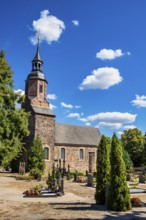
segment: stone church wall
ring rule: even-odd
[[[46,165],[45,174],[48,174],[48,171],[51,170],[52,166],[53,166],[54,152],[54,133],[55,121],[54,117],[51,117],[47,115],[40,115],[36,114],[35,117],[35,137],[39,137],[42,143],[43,147],[48,147],[49,151],[49,156],[48,160],[45,160]]]
[[[93,173],[94,172],[96,171],[96,166],[97,148],[95,147],[87,147],[69,146],[55,146],[54,151],[55,158],[54,156],[54,158],[56,162],[60,159],[61,159],[61,148],[65,148],[65,161],[66,171],[68,167],[68,163],[70,166],[70,171],[73,172],[77,170],[77,171],[82,172],[85,174],[87,169],[88,172],[91,167]],[[80,149],[83,149],[83,159],[80,159]],[[90,162],[89,155],[91,152],[93,156],[91,160]],[[63,161],[62,159],[62,163],[63,165]],[[90,165],[88,164],[91,163]]]

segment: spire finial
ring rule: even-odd
[[[38,39],[38,47],[40,43],[40,28],[38,32],[37,31]]]

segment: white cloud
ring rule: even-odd
[[[96,52],[96,57],[102,60],[106,60],[106,59],[110,60],[114,59],[118,57],[120,57],[124,55],[121,49],[114,50],[110,49],[104,49],[100,50],[97,54]]]
[[[104,122],[101,122],[98,124],[98,128],[103,128],[116,129],[116,130],[121,128],[122,126],[122,124],[120,123]]]
[[[14,90],[14,92],[22,96],[25,94],[24,90],[20,89],[16,89],[18,90]]]
[[[109,123],[107,122],[112,123],[121,123],[123,124],[127,123],[131,123],[135,121],[137,115],[135,113],[135,115],[125,112],[127,113],[115,112],[102,112],[104,113],[100,113],[93,115],[89,116],[85,119],[89,122],[93,122],[98,121]]]
[[[136,99],[131,101],[132,105],[134,106],[141,107],[145,108],[146,106],[146,96],[142,95],[143,96],[136,95]]]
[[[42,41],[46,41],[49,45],[50,43],[51,45],[52,41],[58,41],[62,33],[65,28],[65,25],[63,21],[52,15],[51,16],[48,10],[42,10],[41,13],[40,18],[38,20],[34,20],[32,26],[33,24],[33,28],[36,33],[35,35],[30,37],[32,44],[37,44],[38,32],[40,35],[40,42]]]
[[[76,110],[77,109],[81,108],[81,106],[75,105]]]
[[[67,117],[74,118],[80,118],[80,114],[78,113],[71,113],[67,115]]]
[[[57,98],[58,97],[54,94],[49,94],[48,93],[47,98],[51,100],[56,100]]]
[[[87,76],[83,81],[79,87],[80,90],[91,89],[108,89],[110,87],[116,85],[114,84],[119,84],[123,79],[120,75],[120,73],[118,69],[111,67],[105,67],[103,68],[99,68],[92,71],[92,74]]]
[[[72,109],[73,107],[73,105],[64,103],[65,102],[61,102],[61,107],[66,108]]]
[[[85,122],[87,123],[88,121],[88,119],[86,118],[79,118],[80,121]]]
[[[72,22],[75,26],[79,26],[79,21],[77,20],[72,20]]]
[[[50,108],[52,110],[56,108],[58,107],[54,105],[50,103],[49,102]]]
[[[131,54],[132,53],[128,51],[127,54],[128,55],[130,56]]]
[[[84,125],[88,126],[91,126],[91,123],[88,122]]]
[[[120,137],[123,133],[123,131],[118,131],[117,133]]]
[[[136,126],[132,125],[125,125],[127,126],[123,126],[123,130],[127,130],[136,128]]]

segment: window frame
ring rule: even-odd
[[[50,151],[49,147],[45,146],[44,149],[44,160],[50,160]],[[45,150],[47,150],[47,154],[46,154]],[[47,155],[47,157],[45,156]]]
[[[66,156],[66,152],[65,147],[61,147],[60,154],[60,156],[61,160],[65,160]],[[63,159],[62,156],[62,149],[64,151],[63,154]]]
[[[79,150],[79,160],[84,160],[84,150],[85,149],[81,148]]]

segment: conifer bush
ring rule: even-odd
[[[109,138],[108,138],[103,135],[102,134],[101,140],[98,147],[97,156],[97,169],[96,180],[97,184],[96,187],[96,191],[95,196],[96,204],[105,204],[105,188],[106,184],[109,184],[110,176],[110,163],[109,156],[110,142]]]
[[[40,177],[38,176],[41,175],[42,175],[44,171],[45,167],[44,154],[44,152],[41,141],[38,137],[35,139],[34,140],[30,151],[29,158],[28,167],[30,174],[36,178]]]
[[[108,196],[107,199],[107,208],[108,208],[115,211],[126,211],[131,209],[130,195],[126,180],[126,169],[123,157],[122,147],[115,133],[113,134],[111,145],[111,178]]]

